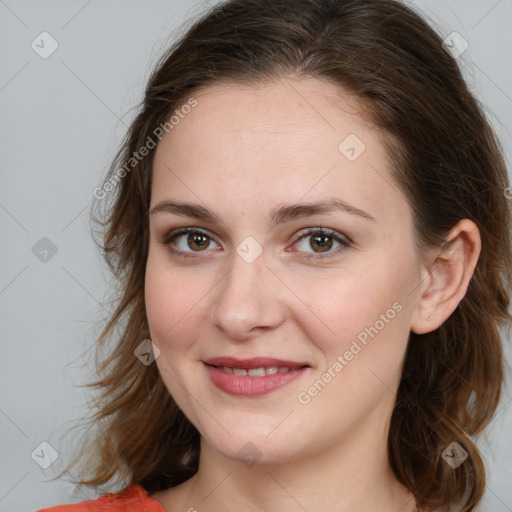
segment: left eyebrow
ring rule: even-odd
[[[339,211],[360,217],[373,222],[377,222],[375,218],[366,212],[347,203],[337,198],[331,199],[314,203],[304,203],[285,205],[275,208],[270,212],[269,221],[271,228],[281,223],[288,222],[295,219],[307,217],[319,214],[327,214]],[[148,213],[152,215],[163,212],[182,216],[186,216],[214,223],[222,222],[219,216],[209,209],[198,204],[169,200],[159,201]]]
[[[347,203],[340,199],[335,198],[314,203],[302,203],[282,206],[273,210],[270,215],[270,224],[272,226],[298,218],[306,217],[318,214],[328,214],[337,211],[341,211],[352,215],[356,215],[373,222],[377,222],[375,218],[366,212]]]

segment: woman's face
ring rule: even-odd
[[[149,255],[146,269],[145,298],[152,342],[161,350],[156,362],[167,389],[209,446],[226,457],[244,462],[284,462],[332,448],[362,435],[385,441],[412,320],[417,303],[421,269],[415,245],[411,209],[391,177],[389,164],[377,129],[364,121],[353,98],[326,82],[311,78],[306,80],[284,80],[273,85],[247,86],[227,84],[213,86],[194,96],[198,104],[182,110],[177,124],[166,134],[156,149],[151,202]],[[193,233],[176,232],[180,228],[192,229]]]

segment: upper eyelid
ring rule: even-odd
[[[332,236],[334,238],[345,239],[352,244],[352,240],[348,236],[343,233],[341,233],[334,229],[325,227],[318,226],[311,228],[303,228],[306,230],[292,236],[294,242],[298,241],[304,237],[310,236],[316,233],[322,233],[328,236]]]
[[[203,228],[193,227],[186,227],[182,228],[178,228],[165,232],[162,238],[170,241],[182,236],[195,233],[203,234],[217,243],[216,236],[211,233],[207,230]]]

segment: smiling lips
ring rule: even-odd
[[[308,364],[270,358],[239,359],[232,357],[217,357],[205,361],[205,366],[213,383],[222,390],[233,395],[253,396],[268,393],[289,383],[305,373],[310,368]]]

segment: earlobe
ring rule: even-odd
[[[429,264],[423,269],[426,274],[418,288],[418,301],[411,325],[411,330],[417,334],[423,334],[433,331],[443,324],[455,310],[465,295],[478,260],[481,248],[480,234],[476,225],[467,218],[458,222],[448,236],[445,243],[434,252]]]

